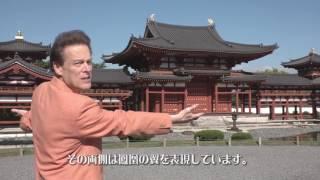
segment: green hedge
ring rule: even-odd
[[[252,137],[250,133],[240,132],[236,133],[234,133],[231,137],[232,140],[239,140],[252,139]]]
[[[221,140],[224,139],[224,133],[222,131],[216,130],[203,130],[198,132],[197,131],[194,135],[194,139],[196,139],[198,136],[199,138],[200,141],[217,140]]]

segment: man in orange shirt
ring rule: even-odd
[[[54,179],[103,179],[102,174],[102,167],[93,165],[68,164],[68,159],[69,155],[84,156],[98,155],[102,153],[101,138],[107,136],[119,136],[153,134],[162,134],[169,133],[173,123],[189,122],[199,117],[203,113],[195,114],[191,112],[197,105],[185,109],[174,115],[170,115],[165,113],[156,113],[125,111],[120,110],[112,111],[108,111],[101,108],[94,100],[87,96],[81,95],[79,91],[91,88],[92,68],[92,52],[89,37],[82,31],[75,30],[75,31],[64,32],[57,36],[51,50],[50,59],[51,68],[55,74],[51,81],[43,83],[35,89],[32,99],[31,110],[27,111],[14,109],[12,111],[22,115],[20,126],[24,131],[32,131],[33,135],[35,158],[36,179],[43,179],[47,180]]]

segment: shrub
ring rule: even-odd
[[[132,135],[130,136],[122,137],[118,137],[122,140],[127,140],[125,139],[129,138],[129,142],[139,142],[146,141],[150,140],[153,136],[154,135]]]
[[[308,115],[311,114],[307,111],[304,111],[303,113],[304,115]]]
[[[248,139],[252,139],[252,137],[250,133],[238,132],[239,133],[234,133],[231,137],[232,140],[241,140]]]
[[[224,133],[222,131],[216,130],[204,130],[202,131],[197,132],[194,134],[194,138],[195,140],[198,136],[200,141],[213,140],[219,140],[224,139]]]
[[[194,132],[192,131],[184,131],[180,134],[187,135],[194,135]]]

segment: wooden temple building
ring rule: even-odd
[[[218,33],[213,23],[206,26],[188,26],[174,25],[157,22],[153,19],[148,19],[143,38],[131,37],[127,47],[121,53],[109,55],[104,55],[103,58],[106,62],[129,66],[137,71],[133,76],[136,86],[136,97],[140,110],[145,111],[168,112],[176,112],[192,104],[200,104],[196,110],[197,112],[217,113],[229,113],[247,107],[248,113],[252,113],[252,103],[254,94],[251,86],[239,86],[239,84],[224,83],[223,78],[235,73],[231,70],[235,65],[257,59],[271,53],[277,48],[277,44],[271,45],[251,45],[232,42],[224,40]]]
[[[224,40],[218,33],[212,20],[208,20],[209,24],[205,26],[189,26],[175,25],[157,22],[151,17],[146,24],[143,37],[131,37],[126,48],[122,52],[109,55],[103,55],[102,59],[107,63],[125,65],[124,69],[93,69],[92,89],[82,93],[94,98],[101,107],[108,109],[119,109],[174,113],[192,104],[200,104],[195,111],[213,114],[229,114],[233,112],[250,114],[267,115],[271,119],[288,119],[319,118],[320,92],[320,56],[314,50],[304,57],[282,63],[284,67],[297,69],[298,74],[263,74],[231,70],[236,65],[258,59],[271,53],[278,48],[277,44],[269,45],[258,44],[254,45],[233,42]],[[51,46],[25,41],[20,31],[13,41],[0,42],[0,124],[9,122],[4,114],[8,114],[11,108],[18,108],[29,109],[31,104],[32,91],[40,84],[51,79],[52,75],[51,70],[39,66],[49,55]],[[129,67],[136,71],[132,73],[128,72]]]

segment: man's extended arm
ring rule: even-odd
[[[175,115],[170,115],[166,113],[156,113],[144,112],[124,111],[120,110],[112,111],[107,111],[101,108],[93,101],[87,101],[82,105],[76,124],[78,127],[79,135],[85,137],[94,137],[113,136],[111,135],[120,136],[134,135],[145,134],[165,134],[171,132],[172,123],[176,123],[189,122],[199,117],[203,113],[195,114],[194,115],[191,111],[198,106],[196,105],[192,106],[181,111]]]

